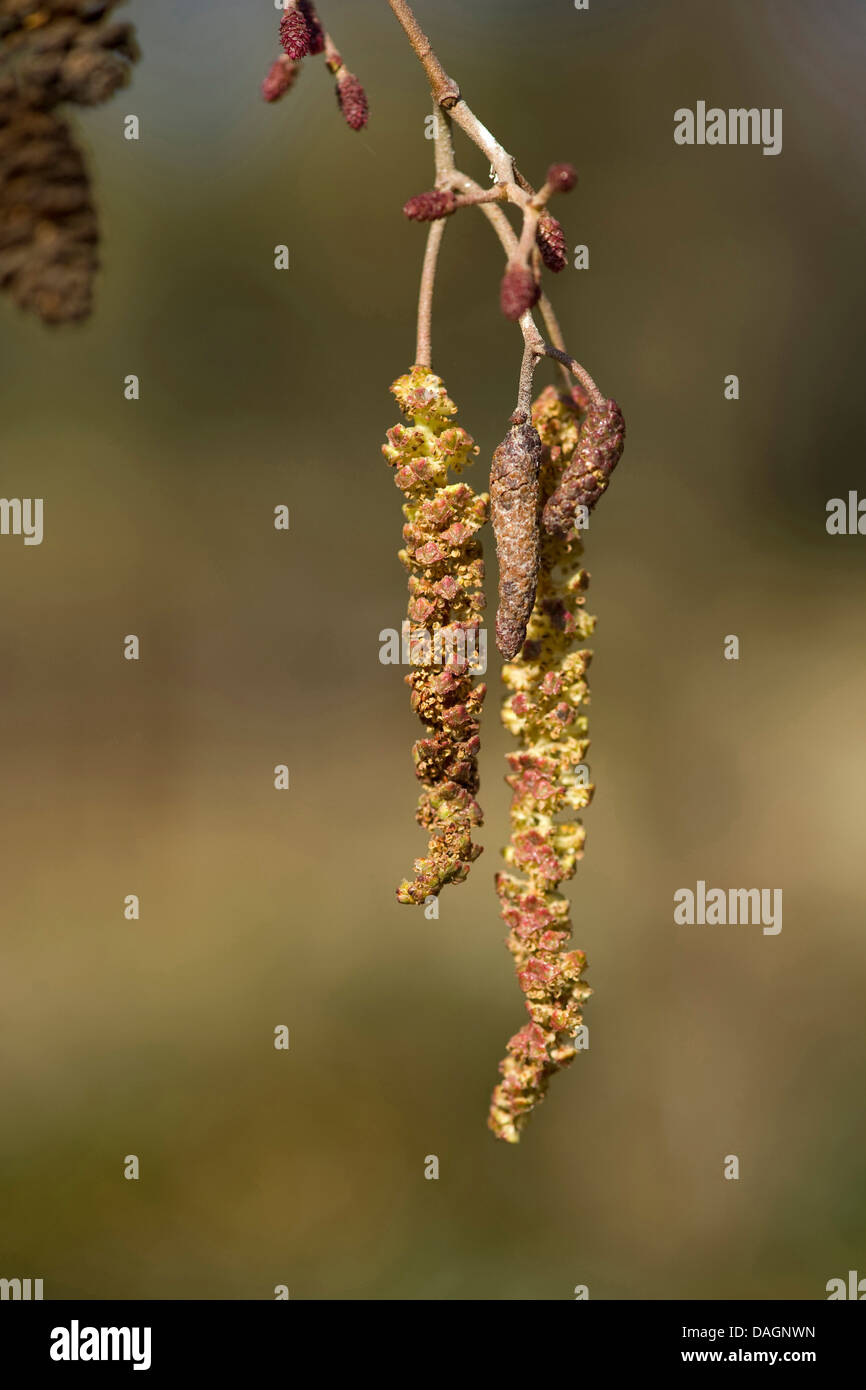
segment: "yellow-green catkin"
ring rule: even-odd
[[[557,887],[572,876],[582,855],[584,831],[579,821],[561,818],[588,806],[594,789],[586,775],[588,690],[586,676],[592,652],[576,648],[593,632],[594,620],[584,610],[588,574],[581,567],[582,545],[574,531],[572,539],[543,533],[537,593],[523,648],[515,660],[502,668],[506,694],[501,718],[520,746],[507,756],[511,791],[511,842],[503,854],[510,871],[497,874],[496,887],[530,1021],[510,1039],[491,1102],[489,1124],[498,1139],[515,1143],[534,1106],[544,1097],[551,1076],[574,1059],[582,1005],[591,992],[581,978],[587,962],[583,951],[566,949],[571,933],[568,902]],[[577,447],[579,428],[586,412],[579,403],[548,387],[532,406],[532,422],[541,437],[543,452],[540,478],[542,503],[553,494]]]
[[[483,822],[476,796],[478,785],[479,720],[486,686],[474,683],[473,672],[479,665],[481,616],[484,610],[482,549],[478,533],[488,517],[489,495],[476,493],[464,482],[449,482],[449,472],[459,474],[479,452],[470,435],[453,421],[457,411],[441,380],[426,367],[416,366],[390,388],[409,421],[390,429],[382,452],[395,471],[395,483],[405,493],[402,562],[409,573],[408,650],[411,669],[407,677],[413,708],[425,727],[425,735],[412,748],[416,774],[423,785],[415,818],[429,833],[428,855],[414,860],[414,877],[401,882],[396,895],[402,903],[421,904],[447,884],[462,881],[482,849],[472,841],[472,830]]]

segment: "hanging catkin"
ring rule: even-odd
[[[402,883],[396,893],[400,902],[418,904],[439,893],[444,884],[462,881],[482,849],[472,841],[472,830],[483,822],[475,794],[478,788],[479,715],[487,687],[473,683],[472,668],[479,646],[480,618],[484,608],[482,551],[478,533],[488,516],[489,497],[475,493],[466,483],[448,483],[448,470],[459,474],[478,451],[468,433],[452,422],[457,410],[440,379],[427,368],[416,366],[390,388],[410,422],[390,429],[382,452],[395,471],[395,483],[405,494],[402,562],[409,572],[408,645],[411,670],[406,677],[414,708],[427,732],[412,748],[417,777],[423,782],[416,819],[430,834],[427,856],[414,861],[414,877]]]
[[[591,406],[582,425],[577,448],[556,489],[544,506],[543,525],[548,532],[564,536],[570,533],[574,526],[576,509],[582,505],[590,512],[607,488],[611,474],[622,454],[625,434],[625,424],[619,407],[615,400],[607,400],[600,404]]]
[[[542,447],[537,430],[530,423],[515,424],[494,453],[490,478],[491,518],[496,541],[499,572],[499,605],[496,618],[496,638],[499,651],[507,660],[516,655],[522,645],[535,598],[539,561],[539,471]]]
[[[589,745],[584,707],[588,701],[586,674],[592,653],[572,648],[591,634],[595,621],[583,611],[588,575],[580,568],[581,543],[543,534],[536,599],[519,659],[503,667],[503,681],[508,691],[503,708],[503,723],[519,742],[519,750],[508,755],[511,790],[511,841],[504,855],[510,871],[497,874],[496,885],[502,915],[510,930],[508,939],[530,1020],[510,1039],[491,1104],[489,1125],[498,1138],[515,1143],[534,1106],[543,1098],[551,1076],[573,1059],[582,1006],[590,991],[581,978],[586,963],[583,951],[566,949],[571,930],[568,901],[557,888],[574,874],[583,847],[584,831],[579,822],[559,822],[558,813],[587,807],[594,788],[586,781],[584,761]],[[543,446],[540,485],[542,499],[551,497],[576,451],[582,411],[577,404],[548,387],[533,405],[532,418]]]
[[[138,55],[131,25],[107,19],[117,0],[0,0],[0,285],[18,305],[52,324],[84,319],[90,311],[93,284],[98,265],[98,224],[87,166],[68,124],[55,110],[62,102],[88,106],[103,102],[128,80],[131,65]]]

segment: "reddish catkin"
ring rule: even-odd
[[[558,273],[565,269],[568,263],[567,245],[564,231],[559,221],[545,210],[540,216],[536,231],[536,241],[545,265],[554,273]]]
[[[440,219],[453,213],[457,206],[456,196],[452,190],[433,189],[410,198],[404,206],[403,211],[406,218],[419,222],[426,222]]]
[[[496,638],[498,650],[507,659],[514,657],[523,645],[528,619],[534,605],[539,561],[539,471],[541,456],[541,441],[537,431],[531,424],[516,424],[494,453],[490,478],[491,518],[496,541],[499,570],[499,605],[496,617]]]
[[[582,506],[591,510],[607,488],[611,474],[624,451],[625,425],[619,406],[611,398],[590,409],[582,426],[576,451],[558,486],[543,508],[543,526],[548,533],[565,536],[574,528],[576,509]]]
[[[291,60],[284,53],[272,65],[262,83],[262,94],[265,101],[274,102],[283,97],[294,85],[301,70],[301,62]]]
[[[337,101],[344,118],[351,129],[358,131],[366,126],[369,114],[368,102],[364,88],[356,76],[343,67],[339,71],[336,78]]]
[[[532,308],[540,297],[540,288],[531,269],[521,262],[509,262],[501,283],[500,298],[501,309],[505,317],[512,321],[517,321],[527,309]]]
[[[311,0],[294,0],[293,4],[285,13],[280,21],[279,36],[285,52],[290,59],[299,60],[305,57],[322,53],[325,47],[325,34]]]

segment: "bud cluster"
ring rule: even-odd
[[[294,85],[303,59],[325,53],[327,66],[335,78],[335,89],[338,107],[350,128],[357,131],[366,126],[369,113],[366,93],[358,78],[347,69],[320,20],[313,0],[293,0],[280,21],[279,38],[285,56],[272,65],[262,85],[263,97],[270,102],[277,100]]]
[[[567,193],[577,185],[577,175],[571,164],[554,164],[549,167],[546,182],[524,216],[535,219],[534,243],[545,266],[556,274],[565,269],[568,263],[566,238],[562,226],[545,205],[548,197],[555,193]],[[524,234],[517,252],[508,262],[500,287],[500,306],[505,317],[515,322],[538,302],[541,292],[539,271],[531,255],[532,244],[525,239],[532,236],[532,220],[524,221]]]

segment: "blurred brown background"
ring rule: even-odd
[[[438,923],[394,902],[393,887],[422,849],[409,749],[417,731],[399,669],[378,663],[378,633],[404,616],[400,499],[378,449],[397,413],[386,388],[411,363],[422,230],[401,218],[401,202],[432,183],[425,80],[383,0],[322,0],[322,14],[371,97],[372,122],[360,136],[343,127],[320,63],[273,109],[257,88],[276,47],[272,4],[132,2],[144,56],[126,93],[77,120],[95,170],[106,243],[96,313],[86,328],[52,331],[0,304],[2,495],[45,497],[44,545],[0,538],[4,887],[0,1275],[44,1277],[46,1297],[267,1298],[284,1282],[295,1299],[568,1299],[579,1282],[596,1298],[824,1298],[827,1279],[866,1267],[863,879],[864,537],[827,537],[825,502],[863,484],[861,408],[864,9],[852,0],[607,3],[418,0],[420,16],[472,105],[537,181],[552,158],[574,160],[582,183],[560,210],[571,242],[589,244],[592,268],[551,282],[570,347],[626,411],[627,452],[588,536],[594,642],[591,766],[597,792],[573,897],[576,941],[590,956],[590,1048],[554,1086],[517,1149],[496,1144],[484,1124],[498,1059],[524,1015],[491,885],[508,825],[496,666],[492,661],[482,768],[486,851],[465,885],[444,891]],[[496,309],[501,256],[481,215],[461,214],[447,231],[437,304],[434,359],[482,451],[476,487],[514,403],[520,337]],[[784,108],[784,149],[675,147],[673,111],[697,103]],[[711,885],[782,887],[784,928],[673,926],[673,892],[701,877]],[[122,661],[122,637],[141,637],[141,662]],[[271,787],[276,762],[291,766],[290,793]],[[121,138],[126,112],[141,117],[139,144]],[[271,528],[279,502],[292,507],[288,536]],[[123,920],[125,894],[141,894],[141,921]],[[141,401],[123,400],[123,376],[140,374]],[[275,1024],[291,1027],[291,1052],[273,1051]],[[273,270],[273,246],[289,244],[292,270]],[[726,633],[742,640],[738,664],[721,656]],[[141,1181],[123,1180],[125,1154],[140,1156]],[[727,1153],[740,1156],[740,1182],[722,1179]],[[740,375],[741,401],[722,399],[729,372]],[[439,1155],[441,1180],[424,1181],[424,1156]],[[488,172],[460,137],[463,167]]]

